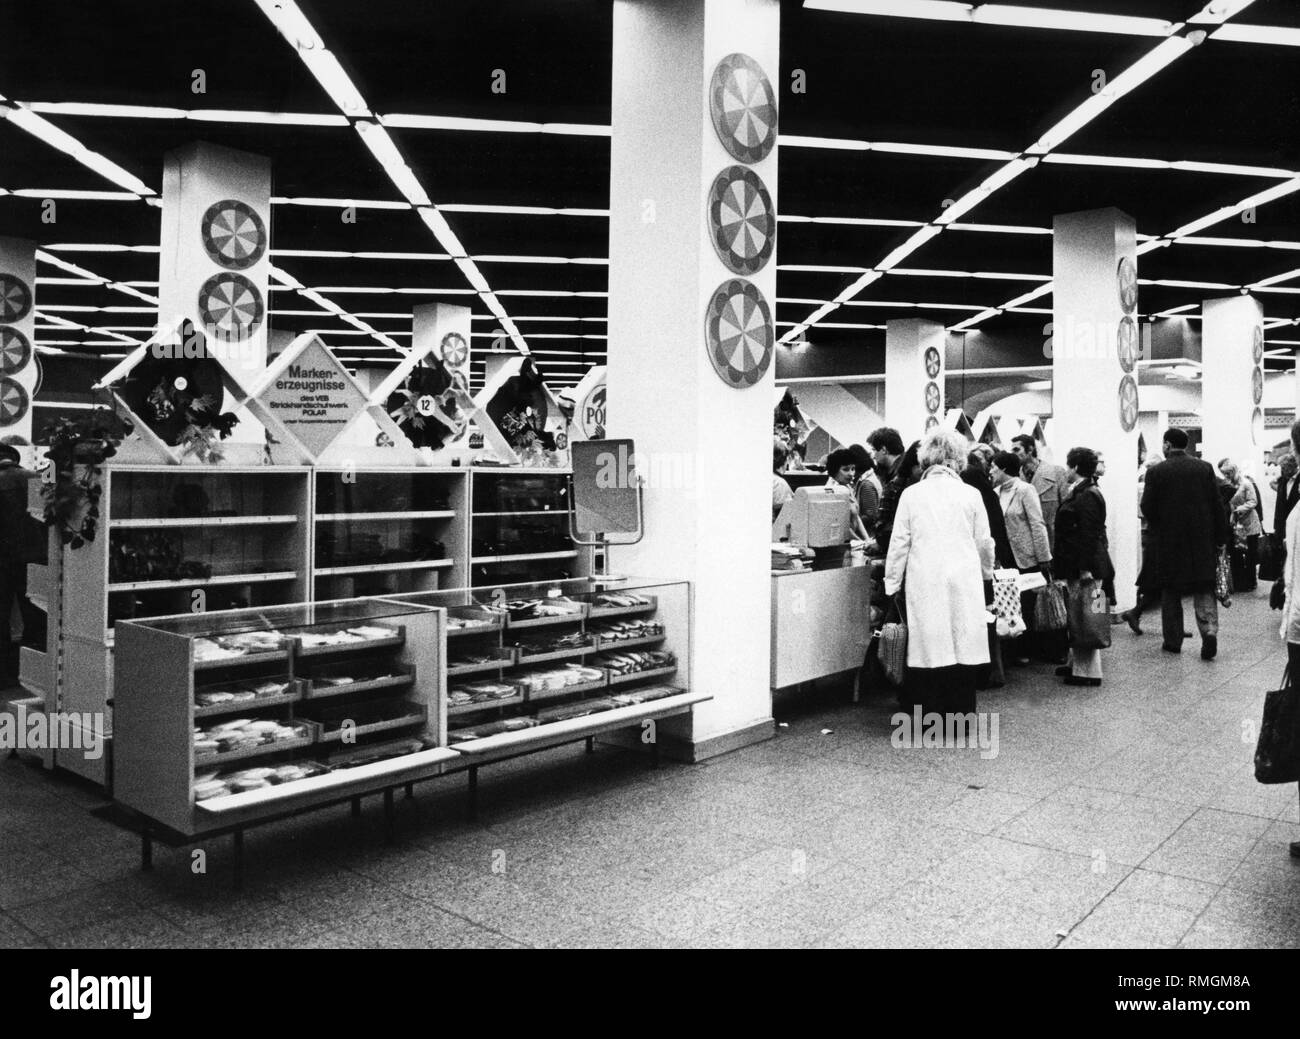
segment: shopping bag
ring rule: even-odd
[[[1081,650],[1092,650],[1108,648],[1111,644],[1110,620],[1108,602],[1102,583],[1093,579],[1078,581],[1070,586],[1067,607],[1070,638],[1072,647]]]
[[[993,589],[993,597],[992,612],[998,621],[997,628],[999,635],[1006,637],[1014,637],[1022,634],[1025,629],[1020,600],[1019,571],[1012,569],[994,570],[992,585]]]
[[[886,620],[879,631],[878,654],[882,671],[889,682],[899,687],[904,683],[906,672],[908,629],[902,615],[901,599],[903,594],[901,590],[895,595],[894,604],[887,613],[887,617],[897,617],[897,620]]]
[[[1215,597],[1225,606],[1229,606],[1233,589],[1229,551],[1226,545],[1219,548],[1215,578]]]
[[[1292,685],[1289,666],[1283,677],[1282,688],[1266,693],[1261,726],[1254,759],[1256,780],[1266,784],[1300,782],[1300,690]]]
[[[1039,590],[1035,604],[1035,631],[1054,631],[1066,629],[1068,622],[1068,618],[1065,601],[1066,584],[1061,581],[1052,581]]]
[[[1285,556],[1285,547],[1278,535],[1274,533],[1263,536],[1259,542],[1258,579],[1264,581],[1276,581],[1281,577],[1283,561]]]

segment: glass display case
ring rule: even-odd
[[[533,737],[544,737],[546,726],[689,694],[690,686],[690,587],[686,582],[603,584],[586,578],[475,589],[461,589],[403,597],[400,601],[447,610],[443,680],[448,745],[459,750],[508,733],[516,737],[488,745],[514,746]]]
[[[122,804],[180,832],[192,834],[232,813],[269,811],[302,796],[313,796],[347,783],[355,769],[411,757],[444,745],[444,715],[439,695],[443,611],[377,599],[352,600],[121,622],[117,631],[115,797]]]
[[[588,570],[583,557],[572,542],[569,531],[570,502],[568,472],[552,470],[475,470],[473,474],[470,544],[471,585],[480,586],[579,577]]]

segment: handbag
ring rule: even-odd
[[[1108,601],[1101,582],[1094,579],[1082,580],[1071,586],[1068,598],[1068,627],[1072,647],[1079,650],[1093,650],[1109,648],[1111,644],[1111,629]]]
[[[1269,603],[1272,610],[1280,610],[1284,609],[1285,603],[1285,587],[1283,578],[1280,575],[1277,580],[1273,582],[1270,592]]]
[[[1300,690],[1292,685],[1289,666],[1284,673],[1282,688],[1266,693],[1261,726],[1254,759],[1256,781],[1267,784],[1300,782]]]
[[[1065,600],[1066,584],[1061,581],[1052,581],[1039,590],[1035,604],[1034,628],[1038,631],[1055,631],[1065,629],[1069,623]]]
[[[1233,590],[1233,586],[1229,553],[1227,546],[1219,548],[1215,577],[1215,597],[1225,606],[1230,605],[1230,600]]]
[[[888,613],[879,633],[878,655],[882,671],[889,682],[896,686],[901,686],[905,681],[908,633],[900,601],[902,593],[900,588]],[[896,621],[889,621],[890,616],[899,617]]]
[[[1261,538],[1258,551],[1258,579],[1265,581],[1277,581],[1281,576],[1285,553],[1285,547],[1276,532]]]

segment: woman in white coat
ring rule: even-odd
[[[935,430],[922,441],[919,458],[923,473],[920,481],[907,489],[900,497],[885,567],[885,593],[890,596],[904,589],[908,630],[906,697],[927,711],[962,712],[974,710],[976,682],[982,669],[989,664],[986,585],[993,578],[994,544],[980,493],[959,479],[969,445],[959,434]]]

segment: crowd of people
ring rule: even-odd
[[[827,487],[843,487],[851,496],[851,532],[880,568],[875,620],[896,614],[908,623],[907,677],[899,692],[900,702],[945,712],[972,710],[977,690],[1003,683],[1005,666],[1050,665],[1067,686],[1100,686],[1103,677],[1101,648],[1070,635],[1070,622],[1046,622],[1038,597],[1049,593],[1068,604],[1090,594],[1107,617],[1118,600],[1106,526],[1108,503],[1099,481],[1106,471],[1102,454],[1084,445],[1069,449],[1061,466],[1042,459],[1035,438],[1020,434],[1004,451],[940,429],[907,446],[896,429],[874,429],[865,443],[833,450],[826,459]],[[1119,616],[1139,635],[1143,613],[1160,605],[1163,650],[1176,654],[1191,635],[1184,627],[1184,600],[1192,600],[1202,660],[1214,660],[1218,651],[1218,609],[1231,603],[1231,591],[1253,590],[1263,542],[1267,558],[1295,560],[1282,533],[1300,495],[1296,454],[1282,459],[1271,535],[1265,535],[1260,489],[1235,461],[1223,458],[1216,467],[1188,453],[1188,435],[1172,428],[1162,438],[1163,457],[1148,466],[1140,501],[1142,555],[1134,606]],[[1019,625],[1010,639],[989,622],[1007,611],[994,602],[994,574],[1019,576]],[[780,474],[786,466],[785,447],[778,440],[774,456],[774,515],[790,492]],[[1300,611],[1285,614],[1300,654]]]

